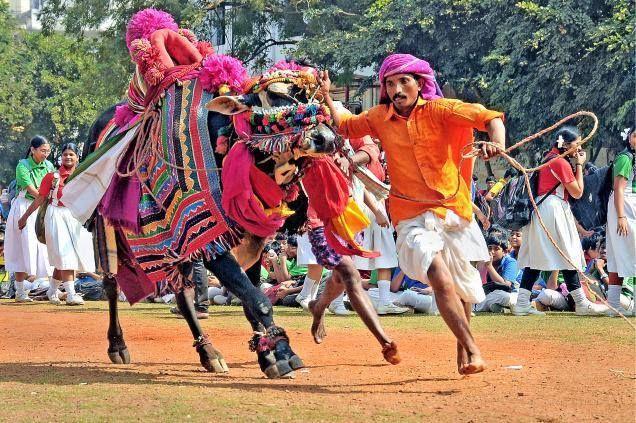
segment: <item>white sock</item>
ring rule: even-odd
[[[386,280],[378,280],[377,284],[378,286],[379,300],[378,305],[381,306],[387,305],[391,303],[390,296],[390,281]]]
[[[577,305],[581,306],[588,305],[586,304],[590,302],[589,301],[586,297],[584,292],[582,288],[577,289],[569,292],[572,297]]]
[[[50,278],[50,285],[47,291],[47,294],[48,298],[52,298],[57,296],[57,289],[58,287],[61,283],[62,282],[54,278]]]
[[[517,298],[516,307],[521,308],[526,308],[530,306],[530,303],[531,291],[528,290],[520,287]]]
[[[62,283],[67,294],[67,299],[72,296],[75,296],[76,294],[74,286],[74,281],[66,281]]]
[[[621,306],[620,301],[620,297],[622,289],[622,285],[609,285],[608,288],[607,296],[607,300],[610,306],[616,309],[620,307]]]
[[[301,292],[298,295],[299,297],[313,299],[311,298],[313,290],[315,284],[316,286],[316,281],[312,279],[307,275],[306,275],[304,279],[304,281]]]
[[[333,309],[336,309],[344,307],[344,300],[343,302],[344,296],[344,292],[343,292],[335,299],[334,299],[330,305]]]
[[[15,281],[16,295],[16,297],[24,297],[25,295],[24,285],[24,281]]]

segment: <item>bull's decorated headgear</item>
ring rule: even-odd
[[[383,104],[391,102],[387,94],[385,80],[387,77],[398,74],[412,74],[424,79],[424,84],[421,90],[420,95],[427,100],[431,100],[443,97],[441,90],[435,78],[435,74],[432,68],[428,62],[418,58],[409,54],[392,54],[385,59],[382,64],[379,71],[380,89],[380,100]]]
[[[264,90],[273,83],[291,83],[302,89],[304,89],[308,96],[312,95],[319,89],[318,76],[318,71],[314,68],[300,65],[296,62],[283,60],[278,62],[265,73],[246,82],[244,89],[244,93],[258,93]]]

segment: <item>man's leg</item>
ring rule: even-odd
[[[199,319],[208,317],[208,309],[210,303],[208,293],[208,281],[207,272],[204,265],[203,260],[197,260],[193,262],[192,277],[195,284],[195,297],[194,304],[197,315]]]
[[[470,306],[463,304],[456,293],[453,280],[447,267],[442,258],[441,253],[437,253],[433,259],[427,273],[431,286],[434,291],[437,304],[440,313],[444,320],[455,336],[466,354],[465,364],[460,369],[460,374],[469,374],[481,372],[486,368],[486,364],[482,357],[470,331],[469,324],[466,315],[470,313]]]
[[[320,343],[325,335],[323,320],[324,309],[341,293],[343,286],[347,293],[353,309],[356,311],[367,327],[382,346],[384,358],[392,364],[397,364],[401,361],[397,350],[397,346],[386,334],[381,326],[377,315],[369,298],[362,288],[360,276],[349,257],[343,257],[340,263],[334,269],[331,281],[328,281],[326,288],[319,300],[315,302],[310,302],[309,306],[314,318],[312,326],[312,333],[316,342]],[[329,286],[334,284],[334,279],[339,286]]]

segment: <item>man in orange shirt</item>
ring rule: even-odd
[[[392,184],[388,207],[398,234],[397,244],[400,266],[409,277],[430,284],[434,291],[440,313],[457,339],[457,364],[460,375],[482,372],[486,365],[470,331],[469,324],[471,303],[479,303],[485,298],[479,273],[472,265],[470,261],[489,261],[489,256],[484,239],[473,217],[470,190],[474,160],[464,160],[460,165],[463,148],[473,142],[473,130],[487,131],[491,141],[503,148],[505,144],[505,130],[502,113],[489,110],[481,105],[464,103],[458,100],[444,99],[428,62],[405,54],[395,54],[386,58],[380,69],[381,104],[356,116],[340,115],[329,94],[331,84],[327,71],[321,74],[321,91],[343,136],[353,138],[368,135],[379,140],[385,152]],[[487,160],[498,153],[494,146],[481,145],[481,156]],[[322,319],[321,310],[317,307],[313,310],[314,320]]]

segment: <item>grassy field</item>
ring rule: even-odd
[[[308,333],[310,317],[295,309],[275,309],[276,321],[287,328],[294,348],[305,359],[308,369],[298,372],[294,380],[265,380],[246,345],[250,331],[239,307],[214,307],[203,325],[228,360],[231,371],[228,375],[213,375],[201,371],[184,321],[169,314],[166,306],[154,304],[121,305],[122,324],[133,360],[131,365],[116,366],[109,363],[105,353],[106,303],[89,303],[83,308],[56,307],[44,304],[22,306],[0,300],[0,330],[6,335],[0,344],[0,388],[4,405],[0,421],[314,421],[337,422],[362,421],[501,421],[634,421],[635,338],[633,329],[620,319],[579,317],[561,313],[535,318],[518,318],[508,315],[480,315],[473,319],[474,332],[491,367],[483,374],[463,379],[454,372],[454,341],[440,317],[413,315],[381,318],[384,326],[399,344],[404,363],[392,367],[382,361],[378,346],[357,317],[327,317],[329,335],[324,345],[313,345]],[[558,403],[559,398],[579,398],[579,404]],[[510,370],[509,365],[522,365],[522,370]]]

